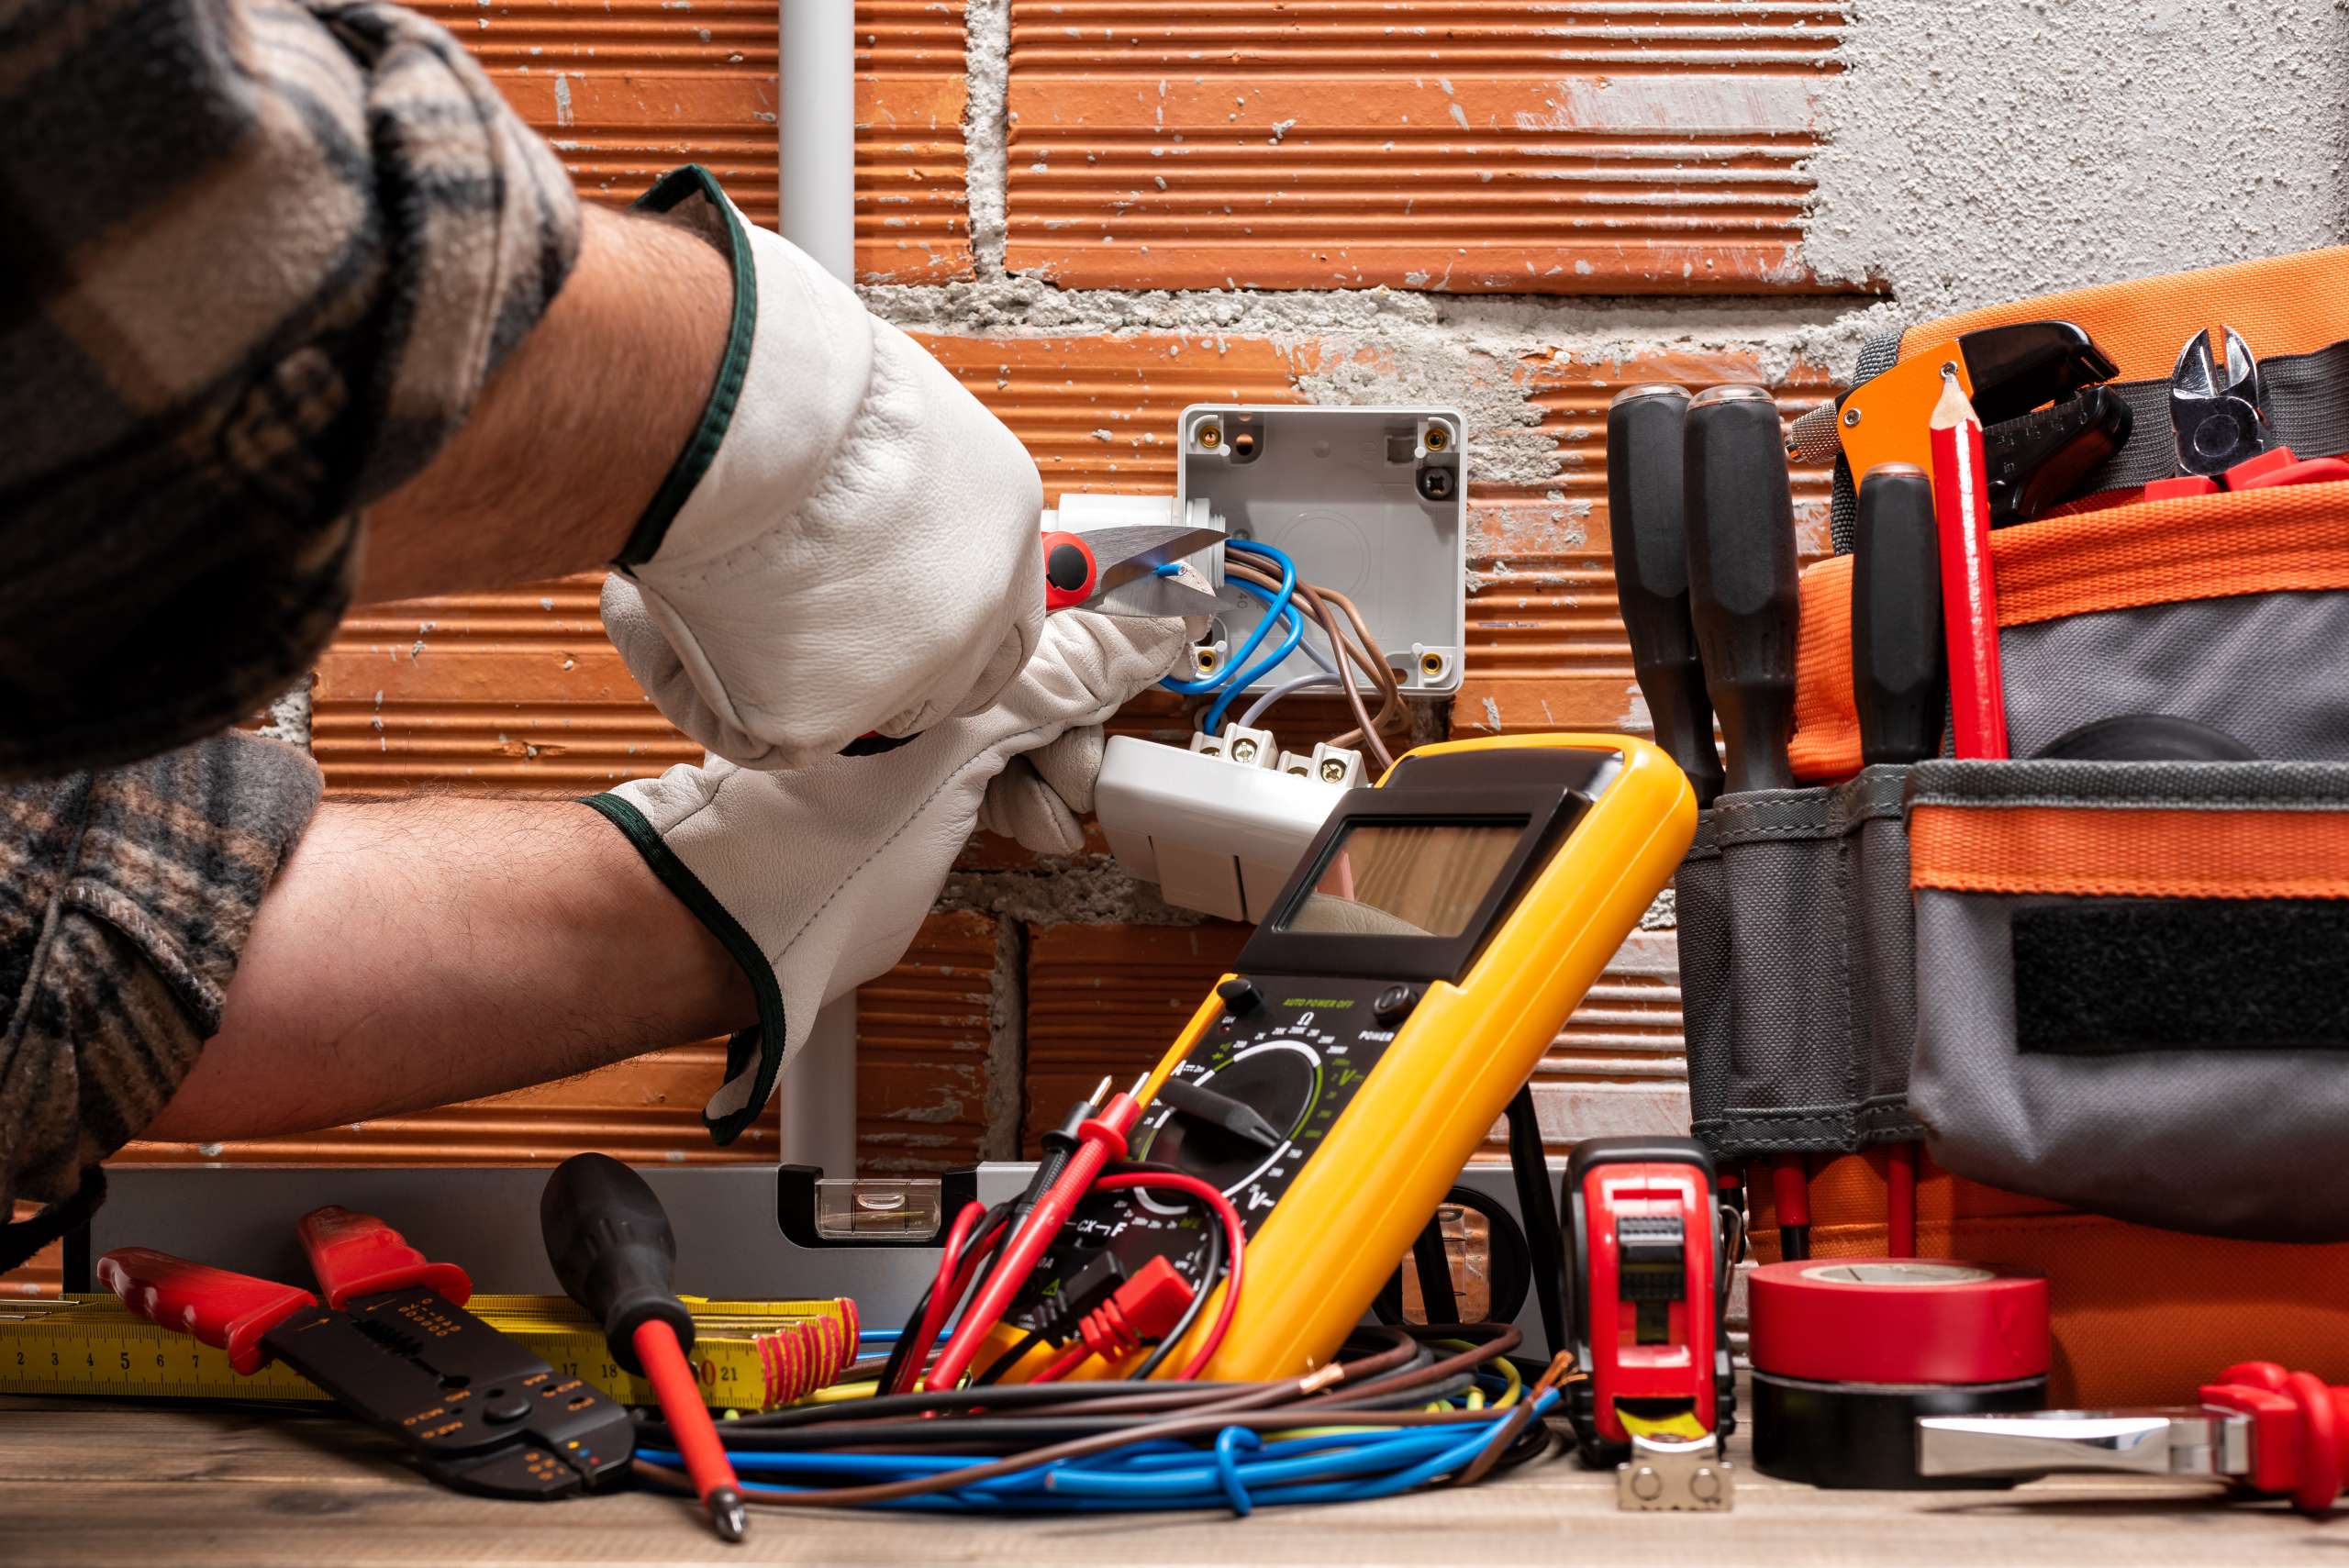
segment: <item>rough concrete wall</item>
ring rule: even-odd
[[[1808,167],[1817,184],[1802,258],[1821,277],[1884,285],[1901,317],[1913,320],[2060,289],[2333,244],[2349,236],[2349,3],[2323,0],[1852,0],[1838,78],[1824,95],[1827,146]]]

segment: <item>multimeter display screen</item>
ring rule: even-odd
[[[1277,928],[1287,932],[1342,935],[1455,937],[1462,933],[1507,865],[1528,824],[1526,817],[1472,823],[1356,822],[1338,839],[1321,867],[1314,885],[1283,915]]]

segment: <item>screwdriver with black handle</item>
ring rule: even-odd
[[[1723,788],[1723,772],[1714,740],[1713,713],[1691,622],[1684,497],[1683,435],[1689,395],[1676,384],[1651,384],[1629,387],[1612,399],[1608,415],[1606,461],[1611,550],[1618,603],[1630,643],[1634,672],[1651,718],[1654,740],[1688,776],[1699,806],[1709,806]]]
[[[691,1313],[673,1291],[675,1242],[666,1215],[648,1184],[629,1167],[601,1153],[583,1153],[565,1160],[553,1173],[541,1196],[541,1229],[551,1263],[566,1294],[602,1322],[607,1348],[618,1365],[651,1382],[663,1417],[714,1529],[727,1541],[740,1541],[747,1533],[747,1515],[739,1483],[707,1407],[686,1353],[695,1340]]]
[[[1783,428],[1774,397],[1759,384],[1727,384],[1702,390],[1689,401],[1684,433],[1684,489],[1690,611],[1709,695],[1725,739],[1725,793],[1793,787],[1788,749],[1794,724],[1794,693],[1799,613],[1797,551]],[[1773,1189],[1783,1257],[1808,1258],[1809,1218],[1806,1168],[1799,1155],[1787,1154],[1773,1162]]]
[[[1906,463],[1883,463],[1868,471],[1859,485],[1853,562],[1852,652],[1854,703],[1864,764],[1910,764],[1939,754],[1946,709],[1948,670],[1943,629],[1938,533],[1931,480],[1922,468]],[[1887,1252],[1895,1258],[1915,1255],[1918,1149],[1912,1141],[1887,1146]]]

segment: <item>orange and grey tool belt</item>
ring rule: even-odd
[[[248,1376],[233,1372],[226,1352],[138,1317],[110,1293],[0,1301],[0,1394],[53,1394],[152,1398],[207,1397],[326,1401],[330,1396],[298,1373],[274,1362]],[[707,1403],[713,1408],[757,1411],[793,1402],[836,1380],[856,1355],[858,1322],[854,1302],[844,1299],[734,1302],[686,1298],[696,1327],[691,1360]],[[602,1329],[565,1296],[476,1295],[469,1309],[568,1376],[580,1377],[627,1404],[652,1404],[651,1385],[612,1362]]]
[[[1918,1193],[1918,1253],[2034,1268],[2052,1278],[2058,1401],[2143,1402],[2237,1353],[2248,1322],[2277,1356],[2349,1380],[2349,482],[2313,463],[2280,485],[2191,477],[2174,483],[2181,343],[2208,328],[2228,328],[2273,373],[2267,394],[2300,462],[2349,450],[2349,249],[2081,290],[1911,328],[1863,358],[1863,381],[1986,328],[2057,318],[2079,324],[2110,360],[2137,416],[2127,445],[2058,507],[1988,534],[2009,757],[1863,766],[1853,687],[1853,560],[1843,552],[1803,573],[1792,789],[1724,795],[1705,815],[1676,885],[1695,1131],[1723,1162],[1806,1158],[1815,1256],[1882,1251],[1890,1146],[1921,1138],[1929,1159]],[[2208,740],[2203,749],[2068,744],[2147,726]],[[1750,1182],[1761,1251],[1776,1248],[1769,1182]],[[1853,473],[1839,473],[1838,551],[1851,550]]]

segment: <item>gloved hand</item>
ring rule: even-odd
[[[729,1142],[763,1108],[784,1059],[806,1039],[818,1008],[889,969],[906,951],[981,814],[1041,848],[1072,849],[1080,841],[1071,807],[1090,805],[1082,728],[1095,726],[1088,753],[1097,773],[1100,721],[1176,664],[1188,644],[1185,624],[1066,611],[1051,617],[1036,656],[992,707],[935,725],[912,742],[879,756],[824,757],[788,773],[743,769],[717,757],[627,784],[588,801],[626,833],[663,882],[735,956],[759,995],[760,1022],[730,1041],[726,1080],[703,1114],[718,1141]],[[1024,753],[1046,757],[1043,766],[1005,773]]]
[[[698,428],[607,579],[602,607],[607,630],[634,675],[667,717],[708,750],[742,765],[771,770],[829,755],[868,731],[901,737],[989,706],[1035,651],[1043,615],[1040,478],[1021,444],[935,360],[795,247],[742,218],[706,171],[691,165],[669,174],[637,205],[698,225],[733,261],[735,319],[714,393]]]

